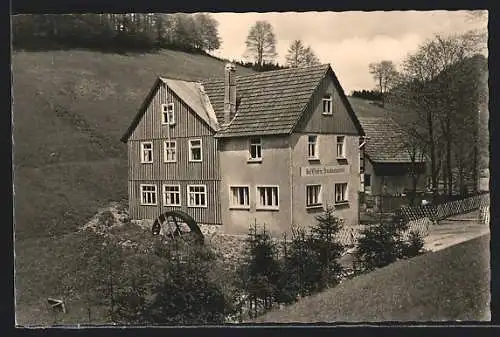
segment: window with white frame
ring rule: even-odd
[[[250,154],[250,160],[252,160],[257,161],[262,159],[262,141],[260,137],[253,137],[251,138],[250,139],[250,150],[249,148]]]
[[[333,110],[332,103],[332,96],[330,95],[325,95],[322,100],[323,114],[330,115],[331,115]]]
[[[187,188],[187,195],[188,207],[207,207],[207,196],[206,185],[188,185]]]
[[[169,103],[167,104],[163,104],[161,105],[162,113],[162,124],[166,124],[171,125],[175,124],[174,104],[173,103]]]
[[[322,204],[321,197],[321,185],[307,185],[306,188],[306,207],[311,207],[318,206]]]
[[[151,142],[142,142],[141,145],[141,163],[152,163],[153,161],[153,143]]]
[[[257,186],[257,197],[258,195],[257,208],[260,209],[278,209],[279,205],[279,191],[278,186]]]
[[[156,205],[157,203],[157,198],[156,185],[150,184],[142,184],[141,186],[140,184],[141,194],[141,204],[144,205]]]
[[[202,140],[200,139],[191,139],[193,140],[189,140],[189,161],[196,162],[201,162],[202,160]]]
[[[180,185],[163,185],[163,202],[164,206],[181,206],[181,204]]]
[[[338,136],[336,137],[337,149],[337,158],[345,158],[345,136]]]
[[[315,135],[309,135],[308,138],[308,158],[311,159],[318,159],[318,153],[317,136]]]
[[[175,140],[173,141],[164,141],[164,162],[176,162],[176,142]]]
[[[336,183],[335,186],[335,203],[344,203],[348,201],[347,198],[347,183]]]
[[[247,186],[231,186],[230,189],[230,206],[233,208],[249,208],[249,187]]]

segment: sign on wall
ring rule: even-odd
[[[325,176],[341,174],[349,173],[349,165],[338,165],[334,166],[309,166],[301,167],[301,176],[305,177],[310,176]]]

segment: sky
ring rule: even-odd
[[[330,63],[346,93],[356,90],[374,88],[374,82],[368,71],[368,64],[384,60],[392,60],[398,67],[407,55],[415,51],[421,43],[437,34],[444,35],[465,32],[471,29],[487,29],[487,18],[474,20],[464,11],[398,11],[352,12],[256,13],[210,13],[219,23],[219,34],[222,40],[222,47],[212,54],[230,60],[244,60],[245,42],[249,29],[258,20],[266,20],[273,26],[277,41],[276,50],[278,54],[277,61],[283,65],[288,47],[293,40],[299,39],[312,48],[322,63]]]

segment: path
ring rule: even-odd
[[[489,233],[489,224],[479,223],[479,211],[477,210],[472,212],[453,216],[444,220],[440,221],[438,225],[431,226],[429,235],[425,239],[425,243],[424,248],[434,252],[457,244]]]

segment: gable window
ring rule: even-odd
[[[173,103],[169,103],[167,104],[163,104],[161,105],[162,115],[162,124],[166,124],[171,125],[175,124],[174,104]]]
[[[156,189],[156,185],[150,184],[142,184],[140,185],[141,193],[141,204],[144,205],[155,205],[157,204]]]
[[[306,207],[312,207],[319,206],[322,204],[321,199],[321,185],[307,185],[306,188]]]
[[[279,191],[278,186],[257,186],[257,194],[258,198],[257,205],[257,209],[279,209]]]
[[[317,136],[315,135],[309,135],[308,138],[308,158],[311,159],[318,159],[318,155]]]
[[[347,183],[336,183],[335,186],[335,203],[338,204],[345,203],[348,201],[347,198]]]
[[[188,185],[187,188],[188,196],[187,194],[188,207],[207,207],[207,200],[206,185]]]
[[[257,137],[252,137],[254,138],[250,138],[250,161],[258,161],[262,160],[262,142],[261,138]]]
[[[163,195],[163,200],[164,206],[181,206],[180,185],[163,185],[164,192]]]
[[[141,145],[141,163],[152,163],[153,161],[153,143],[151,142],[142,142]]]
[[[175,140],[173,141],[164,141],[164,162],[176,162],[176,142]]]
[[[345,136],[338,136],[336,137],[337,147],[337,158],[345,158]]]
[[[332,102],[332,96],[330,95],[325,95],[322,100],[323,114],[327,115],[331,115],[333,111]]]
[[[230,194],[231,208],[249,208],[249,187],[247,186],[231,186],[230,189]]]
[[[202,160],[202,140],[200,139],[192,139],[194,140],[189,140],[189,161],[194,162],[201,162]]]

